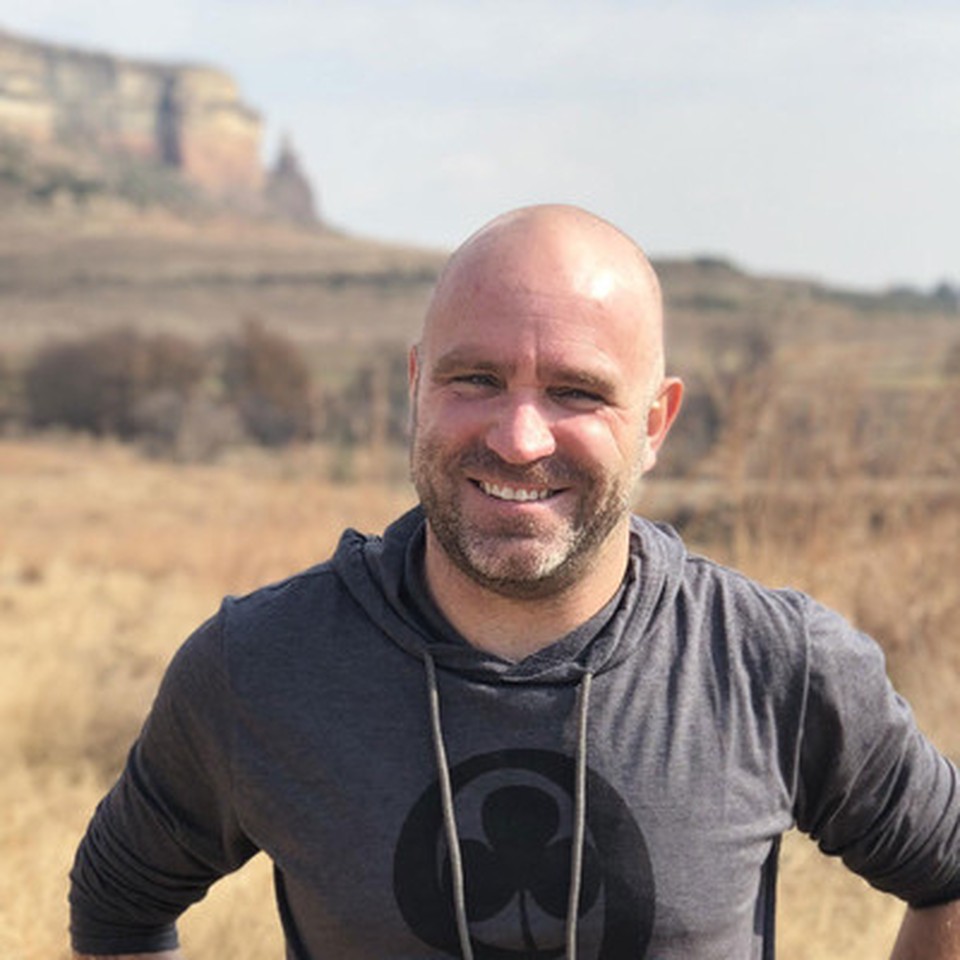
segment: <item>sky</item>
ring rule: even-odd
[[[926,289],[944,281],[960,285],[960,4],[954,0],[697,0],[161,0],[0,0],[0,29],[131,57],[206,63],[227,70],[265,121],[265,161],[273,159],[281,134],[289,134],[317,191],[322,214],[333,225],[359,235],[449,249],[497,213],[529,203],[560,202],[583,205],[627,230],[653,257],[717,255],[758,274],[809,278],[864,290],[906,284]]]

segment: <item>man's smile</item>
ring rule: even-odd
[[[540,488],[516,487],[503,484],[497,484],[484,481],[473,481],[487,495],[496,499],[517,502],[541,501],[552,497],[561,491],[549,488]]]

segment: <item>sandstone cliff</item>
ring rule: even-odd
[[[0,135],[40,151],[53,149],[83,158],[130,159],[173,171],[212,198],[252,208],[270,204],[264,190],[267,180],[260,157],[263,125],[257,112],[242,101],[234,80],[221,70],[203,66],[150,63],[31,41],[0,31]]]

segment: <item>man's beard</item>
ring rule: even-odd
[[[480,444],[451,457],[440,442],[419,438],[415,429],[412,446],[411,475],[432,532],[451,562],[474,582],[501,595],[519,599],[532,599],[558,595],[582,576],[616,527],[626,518],[639,480],[641,456],[627,475],[589,469],[561,456],[554,456],[522,468],[508,463]],[[460,493],[465,476],[479,475],[503,485],[566,488],[582,491],[572,515],[555,514],[548,518],[520,517],[498,526],[488,520],[484,525],[464,515]]]

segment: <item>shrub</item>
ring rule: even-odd
[[[257,320],[247,320],[238,338],[227,341],[223,347],[223,384],[227,398],[236,406],[245,429],[257,441],[268,446],[280,446],[297,439],[305,439],[311,433],[311,378],[306,364],[292,342],[283,336],[269,331]]]
[[[380,355],[358,367],[345,385],[338,391],[329,391],[324,399],[323,436],[345,446],[381,446],[385,444],[405,445],[408,431],[407,353],[404,347],[390,344],[382,346]]]
[[[205,368],[202,356],[189,342],[167,335],[147,337],[130,328],[119,328],[94,335],[84,340],[56,342],[41,348],[26,369],[24,387],[29,420],[36,426],[56,425],[100,435],[114,435],[128,439],[138,433],[137,408],[146,396],[156,391],[172,391],[186,396],[199,381]]]

